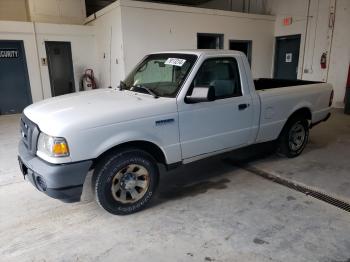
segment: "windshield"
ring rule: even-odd
[[[164,54],[155,54],[147,56],[127,77],[124,82],[122,82],[120,87],[123,89],[149,94],[155,94],[156,96],[167,97],[175,97],[191,69],[198,56],[192,55],[170,53]]]

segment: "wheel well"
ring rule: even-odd
[[[287,122],[291,119],[297,116],[301,116],[306,118],[308,120],[312,120],[312,116],[311,112],[309,108],[303,107],[305,108],[301,108],[297,110],[289,117]]]
[[[145,151],[154,157],[157,162],[166,165],[166,159],[164,154],[162,150],[155,144],[151,142],[145,141],[133,141],[129,142],[123,143],[111,148],[102,154],[94,160],[91,169],[94,169],[97,163],[103,158],[107,155],[113,153],[113,152],[122,150],[128,148],[135,148],[140,149]]]
[[[288,123],[293,119],[296,117],[305,117],[306,119],[311,121],[312,119],[312,115],[310,109],[306,107],[296,110],[292,115],[289,116],[289,117],[281,131],[279,135],[279,137],[280,137]]]

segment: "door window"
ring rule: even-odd
[[[236,59],[232,58],[215,58],[205,60],[202,65],[198,71],[196,76],[192,84],[192,88],[195,87],[214,87],[216,99],[221,99],[233,97],[242,96],[241,85],[240,81],[238,65]]]

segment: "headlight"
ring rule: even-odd
[[[68,145],[65,139],[63,138],[57,137],[53,137],[41,132],[38,139],[37,150],[38,156],[40,156],[40,154],[45,154],[46,156],[55,157],[64,157],[69,156],[69,150]]]

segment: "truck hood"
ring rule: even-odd
[[[53,136],[64,136],[65,131],[76,131],[108,125],[115,124],[119,122],[130,121],[140,118],[144,118],[176,112],[177,108],[175,98],[160,98],[156,99],[149,95],[127,91],[123,91],[112,89],[100,89],[98,90],[88,91],[71,94],[48,99],[31,105],[24,110],[24,114],[32,121],[38,125],[41,131]]]

